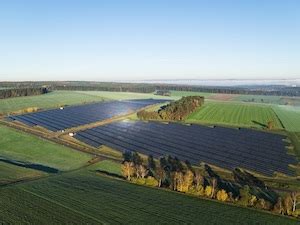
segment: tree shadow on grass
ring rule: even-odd
[[[105,174],[104,175],[113,177],[121,179],[126,179],[122,176],[117,174],[102,170],[99,169],[95,171],[101,174]]]
[[[39,164],[34,164],[26,162],[19,161],[15,160],[8,159],[1,157],[0,158],[0,162],[4,162],[10,164],[21,167],[26,168],[32,169],[44,172],[55,174],[59,172],[59,170],[55,168],[50,167]]]
[[[252,121],[253,123],[257,125],[264,127],[262,128],[267,128],[267,125],[257,121],[253,120]]]

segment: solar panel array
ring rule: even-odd
[[[142,99],[140,100],[117,101],[103,102],[83,105],[77,106],[73,106],[67,107],[63,109],[56,109],[32,113],[15,116],[10,116],[9,119],[17,120],[26,124],[30,126],[34,126],[38,125],[43,127],[52,131],[57,131],[64,130],[68,128],[75,127],[111,118],[115,116],[123,115],[147,106],[159,103],[165,102],[168,100]]]
[[[198,125],[184,125],[176,123],[165,124],[154,122],[117,122],[79,132],[75,136],[77,139],[95,147],[105,145],[121,151],[136,151],[148,155],[152,155],[157,158],[166,155],[176,156],[181,160],[189,160],[192,164],[197,165],[201,162],[212,164],[223,168],[232,170],[237,167],[255,171],[265,175],[271,175],[276,171],[286,174],[292,175],[293,173],[288,168],[288,164],[294,164],[298,161],[292,156],[287,154],[283,139],[285,136],[247,129],[233,129],[221,127],[212,128]]]

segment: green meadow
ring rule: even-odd
[[[282,129],[281,124],[271,106],[258,104],[248,104],[232,102],[206,102],[204,105],[187,117],[186,121],[189,122],[194,123],[217,124],[234,126],[247,127],[266,128],[268,121],[273,121],[274,128],[278,129]]]
[[[0,126],[0,156],[7,160],[12,160],[17,161],[21,163],[33,164],[37,164],[57,169],[57,170],[62,171],[70,170],[78,168],[84,165],[91,159],[90,155],[80,152],[46,140],[41,139],[41,138],[12,129],[4,126]]]

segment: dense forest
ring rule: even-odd
[[[0,99],[10,98],[13,97],[30,96],[35,95],[39,95],[43,94],[48,93],[48,89],[46,88],[15,88],[13,89],[6,89],[0,90]]]
[[[187,85],[163,84],[156,83],[151,84],[141,83],[126,83],[104,82],[94,82],[72,81],[60,81],[55,82],[45,81],[44,82],[40,81],[41,82],[0,82],[0,87],[13,88],[37,88],[45,86],[53,90],[63,90],[98,91],[107,91],[130,92],[151,93],[157,90],[166,91],[172,90],[181,91],[189,91],[202,92],[215,93],[238,94],[265,95],[288,96],[300,96],[300,87],[292,87],[280,85],[242,86],[229,87],[211,86]]]
[[[182,120],[188,115],[194,111],[200,106],[204,104],[204,97],[198,96],[190,96],[186,97],[183,97],[179,100],[172,102],[158,110],[159,111],[150,111],[142,110],[137,113],[138,118],[142,120]]]

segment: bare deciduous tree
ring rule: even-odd
[[[133,162],[124,162],[122,166],[122,174],[128,179],[126,180],[131,180],[131,178],[134,174],[135,172],[135,168]]]
[[[145,178],[147,175],[148,171],[146,167],[142,165],[139,165],[138,167],[139,175],[141,178]]]
[[[196,189],[199,189],[200,186],[203,186],[204,180],[204,178],[200,172],[200,171],[198,168],[196,171],[195,169],[195,174],[194,178],[196,186]]]
[[[165,179],[166,173],[165,171],[160,165],[156,167],[155,175],[158,181],[158,187],[161,187],[162,183],[162,181]]]
[[[211,183],[212,189],[211,198],[214,198],[217,190],[217,179],[216,178],[212,178]]]
[[[292,212],[295,212],[296,210],[297,203],[298,204],[300,203],[298,203],[300,196],[300,192],[291,192],[290,197],[291,195],[292,205]]]

